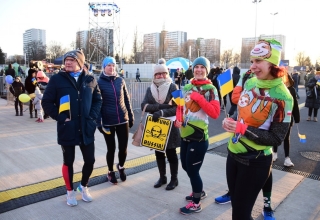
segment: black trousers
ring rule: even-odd
[[[227,174],[227,181],[230,193],[231,198],[232,210],[232,220],[251,220],[251,213],[257,197],[260,191],[265,184],[269,176],[272,164],[272,154],[266,156],[262,155],[254,159],[250,159],[247,164],[245,164],[231,156],[229,151],[227,159],[227,166],[226,170]]]
[[[17,113],[18,111],[18,105],[20,108],[20,112],[24,111],[23,110],[23,105],[21,101],[20,101],[18,97],[16,97],[15,100],[15,109]]]
[[[123,167],[126,160],[127,154],[127,150],[129,134],[129,127],[128,123],[124,123],[126,124],[122,124],[114,126],[105,126],[105,128],[110,130],[110,134],[103,134],[104,136],[107,147],[107,150],[106,159],[109,171],[113,171],[113,167],[115,154],[116,146],[115,138],[115,134],[117,135],[118,145],[119,150],[118,154],[119,164],[122,168]]]
[[[73,175],[74,173],[73,169],[73,165],[75,157],[75,147],[74,145],[72,146],[61,146],[63,154],[63,160],[62,173],[66,186],[67,190],[73,190]],[[82,174],[81,185],[83,186],[87,186],[90,177],[92,173],[95,161],[95,157],[94,155],[95,147],[94,142],[88,145],[81,145],[79,146],[83,156],[84,164],[82,170]]]

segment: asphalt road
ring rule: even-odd
[[[279,169],[290,172],[297,173],[309,177],[313,179],[320,179],[320,122],[306,121],[308,112],[308,109],[304,107],[305,97],[306,97],[304,88],[300,88],[299,91],[300,98],[298,101],[300,106],[304,106],[300,110],[300,115],[301,119],[300,124],[294,124],[291,130],[290,141],[290,156],[291,160],[294,164],[294,167],[288,169],[284,167],[284,158],[285,160],[283,145],[278,147],[278,159],[274,163],[274,168]],[[221,111],[220,117],[216,120],[210,119],[209,122],[209,137],[214,136],[226,132],[221,128],[222,121],[225,117],[225,112]],[[134,110],[135,118],[135,123],[130,131],[134,132],[140,120],[141,114],[141,110]],[[223,144],[223,145],[213,149],[213,151],[222,155],[227,155],[227,144]],[[298,135],[297,125],[301,134],[306,134],[306,143],[300,143]],[[229,99],[227,99],[227,111],[230,108]]]

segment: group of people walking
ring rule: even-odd
[[[272,179],[272,163],[275,159],[277,148],[284,140],[285,150],[289,143],[290,131],[293,119],[298,124],[300,119],[292,77],[279,65],[281,54],[281,44],[274,40],[260,40],[250,53],[252,63],[250,71],[240,76],[240,69],[235,69],[237,82],[229,100],[234,103],[231,115],[223,120],[222,128],[231,134],[228,144],[228,155],[226,163],[226,174],[229,193],[215,200],[219,202],[222,197],[228,199],[223,203],[232,202],[232,219],[252,219],[251,213],[259,192],[263,189],[265,218],[274,219],[271,203]],[[67,52],[64,57],[65,68],[51,78],[43,94],[42,107],[51,118],[57,121],[58,144],[61,146],[63,157],[62,173],[67,191],[67,205],[72,206],[77,205],[73,180],[73,164],[75,157],[75,146],[79,145],[84,161],[81,181],[76,190],[80,192],[84,201],[89,202],[93,200],[87,186],[95,163],[94,148],[94,136],[96,127],[104,138],[107,146],[106,161],[108,168],[107,181],[114,185],[118,183],[114,168],[116,145],[118,145],[118,163],[115,167],[119,173],[121,181],[126,181],[125,162],[126,162],[129,130],[134,125],[134,116],[128,91],[124,79],[116,74],[116,60],[107,56],[102,63],[103,70],[98,81],[83,68],[85,57],[81,50]],[[179,159],[176,150],[179,146],[182,169],[188,174],[192,191],[185,198],[189,203],[180,209],[180,213],[187,215],[202,211],[201,200],[206,197],[200,172],[208,146],[208,117],[216,119],[220,116],[221,98],[219,91],[210,78],[210,61],[204,57],[197,57],[190,68],[194,77],[183,87],[182,92],[185,104],[179,105],[172,101],[173,97],[172,93],[180,88],[172,80],[163,58],[155,65],[151,84],[146,92],[140,108],[152,114],[152,121],[157,122],[160,117],[169,118],[176,117],[164,152],[155,151],[156,160],[160,178],[154,183],[154,188],[159,188],[164,184],[166,190],[172,190],[179,185],[178,176]],[[166,159],[168,159],[170,170],[170,182],[167,178]],[[287,152],[285,163],[292,165]]]

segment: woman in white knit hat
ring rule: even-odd
[[[172,92],[177,90],[177,86],[171,82],[172,80],[169,75],[168,69],[165,64],[165,59],[160,59],[158,63],[154,68],[154,75],[153,80],[151,86],[147,90],[143,101],[141,104],[141,109],[143,109],[146,104],[148,104],[145,111],[153,114],[153,121],[158,121],[159,117],[168,117],[176,115],[176,103],[169,104],[172,98]],[[166,170],[166,162],[165,158],[167,157],[170,165],[171,177],[170,183],[166,186],[166,190],[171,190],[175,188],[178,184],[178,156],[177,158],[176,148],[180,146],[180,136],[179,129],[173,126],[172,126],[169,139],[167,145],[165,153],[157,151],[155,151],[155,154],[160,176],[159,180],[154,184],[154,188],[158,188],[167,183]]]

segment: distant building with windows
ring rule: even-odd
[[[250,67],[250,51],[254,48],[255,44],[255,38],[253,37],[249,37],[251,38],[242,38],[241,54],[241,58],[242,68],[248,68],[249,65]],[[283,35],[264,35],[264,34],[257,37],[257,41],[260,39],[264,39],[269,40],[274,39],[281,43],[282,47],[281,57],[281,61],[285,59],[286,41],[286,37]]]
[[[23,34],[23,49],[24,53],[26,53],[25,49],[28,44],[33,41],[38,41],[42,42],[43,45],[46,45],[46,30],[38,29],[33,29],[35,28],[27,30]]]
[[[187,33],[182,31],[178,31],[170,32],[164,30],[160,32],[162,33],[155,33],[145,34],[143,38],[143,47],[144,61],[147,63],[156,63],[159,58],[164,58],[167,60],[181,55],[181,51],[183,46],[187,41]]]

